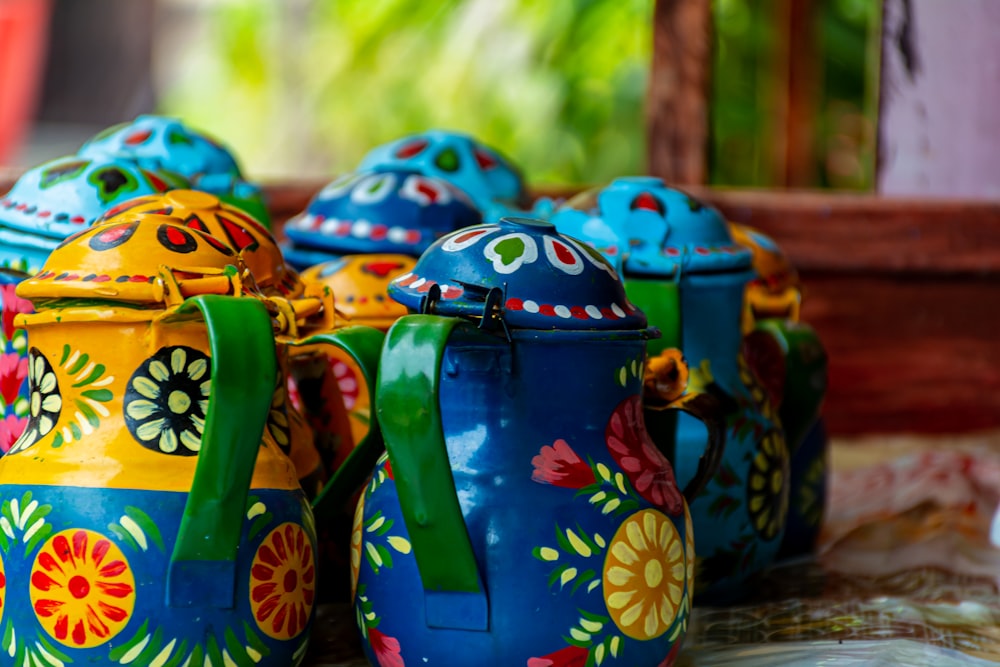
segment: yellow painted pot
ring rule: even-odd
[[[147,216],[140,220],[89,229],[55,249],[40,273],[18,286],[18,295],[33,300],[37,312],[17,318],[29,335],[30,418],[27,429],[0,463],[0,522],[7,525],[0,542],[0,558],[6,571],[4,652],[18,663],[39,664],[56,651],[74,663],[114,664],[140,647],[154,657],[209,664],[293,664],[306,648],[316,589],[316,541],[312,515],[292,465],[264,428],[276,373],[271,317],[264,302],[242,290],[236,253],[208,235],[176,225],[170,218]],[[170,268],[181,259],[185,270]]]
[[[386,332],[398,318],[407,314],[407,308],[387,296],[388,285],[394,279],[412,270],[416,262],[415,258],[403,254],[374,253],[362,255],[349,255],[313,266],[303,271],[301,275],[302,282],[311,288],[328,288],[334,293],[337,309],[354,324],[370,326]],[[299,364],[297,374],[301,383],[322,383],[311,396],[326,396],[312,405],[305,405],[315,419],[334,399],[337,392],[341,396],[349,418],[349,426],[354,442],[360,442],[368,432],[371,420],[371,406],[363,382],[363,374],[357,364],[346,355],[333,352],[327,358],[330,363]]]

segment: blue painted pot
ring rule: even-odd
[[[79,157],[90,159],[111,158],[129,160],[146,169],[176,174],[190,182],[193,188],[214,194],[226,202],[245,210],[266,227],[270,228],[270,218],[260,186],[245,179],[232,152],[209,135],[195,130],[176,118],[152,115],[141,115],[131,121],[107,128],[85,142],[78,152]]]
[[[716,474],[690,506],[698,537],[697,602],[730,603],[752,592],[753,577],[775,560],[785,532],[789,501],[790,452],[804,433],[799,422],[812,423],[821,393],[808,395],[812,407],[801,405],[785,414],[747,358],[756,358],[754,344],[777,350],[784,384],[784,364],[789,354],[785,330],[773,328],[747,339],[745,293],[757,276],[749,249],[736,243],[725,220],[715,211],[682,192],[668,188],[658,178],[621,178],[599,192],[584,194],[556,213],[552,221],[562,233],[579,236],[612,260],[622,275],[629,299],[643,309],[664,337],[650,343],[649,356],[653,360],[672,344],[681,349],[690,369],[689,387],[713,395],[723,406],[727,423],[725,454]],[[681,482],[697,474],[705,426],[685,415],[646,412],[652,437],[674,462]],[[645,395],[647,406],[656,397]]]
[[[361,171],[343,175],[325,186],[309,203],[306,210],[290,219],[283,228],[289,242],[282,248],[287,261],[300,270],[349,254],[391,253],[417,257],[440,237],[454,230],[481,223],[482,218],[472,202],[459,190],[447,182],[409,169],[384,168],[376,171]]]
[[[353,595],[367,655],[373,664],[577,665],[589,662],[652,667],[672,663],[687,630],[693,583],[695,542],[684,494],[695,495],[700,480],[682,494],[668,462],[646,435],[640,396],[645,345],[654,332],[645,328],[645,315],[630,306],[612,269],[595,254],[541,222],[504,220],[445,236],[420,259],[411,274],[395,279],[389,294],[412,310],[437,313],[406,315],[389,329],[379,372],[377,411],[387,447],[357,507],[352,543]],[[670,406],[704,416],[696,396],[689,395]]]

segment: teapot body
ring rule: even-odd
[[[698,535],[699,580],[697,594],[699,600],[726,602],[745,595],[745,582],[774,560],[784,535],[789,498],[789,453],[778,412],[744,358],[741,348],[743,337],[740,324],[744,287],[752,276],[749,271],[720,274],[688,274],[679,282],[680,322],[680,346],[690,367],[689,387],[718,397],[726,417],[726,446],[719,469],[690,507]],[[674,460],[681,484],[695,474],[705,440],[703,424],[683,414],[675,420],[650,425],[656,442],[675,442]]]
[[[0,461],[0,556],[7,585],[3,588],[2,647],[16,664],[46,664],[53,655],[68,663],[153,665],[178,664],[293,665],[304,656],[312,614],[315,579],[315,532],[310,507],[297,482],[295,468],[266,431],[261,437],[248,491],[237,497],[236,518],[229,527],[239,545],[230,567],[194,562],[189,569],[175,569],[186,525],[199,522],[188,503],[198,476],[227,480],[236,489],[235,461],[201,465],[209,404],[219,399],[218,361],[205,322],[187,316],[173,320],[153,317],[150,310],[93,304],[40,312],[23,318],[30,336],[29,377],[31,386],[29,422],[23,435]]]
[[[437,401],[455,490],[489,607],[487,623],[477,631],[440,627],[425,611],[425,594],[389,458],[383,455],[357,506],[352,541],[352,591],[367,654],[373,664],[497,665],[602,663],[653,667],[672,662],[686,631],[693,585],[694,547],[690,516],[669,464],[645,434],[640,397],[645,349],[645,331],[598,332],[511,330],[508,339],[467,326],[455,328],[441,357],[439,391],[425,400]],[[408,443],[391,443],[385,430],[388,451]],[[460,593],[453,608],[460,614]],[[383,427],[388,417],[378,410]]]

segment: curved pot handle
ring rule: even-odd
[[[207,326],[212,366],[212,387],[192,487],[186,502],[177,539],[169,562],[166,582],[167,606],[231,608],[235,605],[236,562],[247,498],[276,380],[276,355],[270,317],[263,304],[255,299],[213,295],[191,297],[177,308],[178,314],[199,310]]]
[[[486,630],[488,626],[488,602],[457,495],[444,438],[438,395],[443,354],[451,333],[459,325],[471,326],[462,320],[431,315],[409,315],[401,318],[388,330],[378,373],[377,411],[402,511],[425,594],[427,626],[472,630]]]
[[[313,511],[318,524],[330,519],[364,483],[384,448],[378,419],[374,418],[370,422],[368,433],[351,451],[343,462],[333,473],[321,492],[313,501]],[[289,347],[301,347],[323,344],[331,345],[345,352],[359,366],[371,404],[375,405],[374,392],[378,361],[384,337],[382,331],[366,326],[348,326],[329,332],[318,333],[289,343]]]

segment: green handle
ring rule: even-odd
[[[388,331],[379,369],[377,411],[394,477],[399,500],[424,589],[428,592],[480,593],[482,589],[477,565],[458,499],[445,444],[438,400],[442,357],[450,334],[464,320],[428,315],[408,315],[399,319]]]
[[[789,450],[794,452],[817,419],[827,386],[827,355],[815,331],[804,323],[780,319],[766,319],[757,322],[754,331],[764,333],[774,338],[785,354],[785,370],[784,383],[779,413]]]
[[[657,327],[662,335],[657,339],[650,339],[647,343],[647,355],[651,357],[659,355],[664,349],[681,347],[681,313],[679,284],[675,281],[628,279],[623,283],[630,302],[647,315],[649,325]]]
[[[192,487],[188,496],[168,569],[167,606],[208,606],[231,609],[234,603],[237,550],[239,546],[246,502],[276,380],[276,355],[270,318],[263,304],[255,299],[213,295],[203,295],[189,298],[177,310],[183,314],[198,308],[207,326],[212,366],[212,385],[201,448],[198,454]]]
[[[372,418],[367,435],[352,450],[313,502],[313,511],[318,524],[331,519],[365,481],[383,450],[383,443],[378,419]],[[375,405],[374,389],[378,362],[384,336],[382,332],[368,326],[348,326],[335,331],[316,334],[289,344],[293,347],[328,344],[344,351],[356,362],[362,374],[371,405]]]

